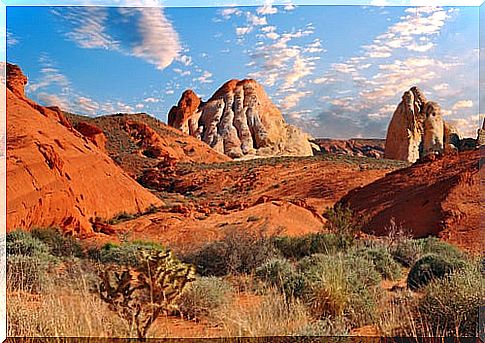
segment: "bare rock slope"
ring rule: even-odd
[[[430,235],[436,235],[464,247],[482,249],[483,235],[480,231],[480,176],[479,167],[480,151],[476,149],[446,156],[430,161],[417,163],[409,167],[392,172],[380,179],[363,187],[354,189],[340,200],[341,205],[348,206],[355,212],[370,218],[364,228],[368,233],[380,235],[388,235],[392,220],[406,229],[416,237],[422,237]]]
[[[206,102],[201,101],[193,91],[189,90],[184,92],[177,106],[171,108],[168,118],[168,124],[209,144],[212,148],[233,158],[260,156],[281,156],[285,155],[302,156],[311,156],[313,152],[309,137],[299,129],[286,123],[280,111],[269,99],[262,86],[252,79],[240,80],[230,80],[217,90],[211,98]]]
[[[25,97],[24,90],[27,79],[16,65],[7,64],[7,229],[8,230],[19,228],[28,229],[34,226],[58,226],[69,232],[84,234],[92,233],[92,221],[95,217],[110,218],[123,211],[130,213],[142,212],[151,205],[162,205],[161,201],[127,175],[96,145],[73,128],[58,108],[47,108],[39,105]]]

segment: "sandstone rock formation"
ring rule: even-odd
[[[167,160],[174,162],[197,163],[213,163],[231,161],[228,156],[218,153],[203,142],[197,139],[163,123],[155,118],[145,113],[108,115],[95,117],[88,117],[67,113],[66,115],[76,128],[82,123],[86,123],[100,129],[106,137],[106,152],[123,170],[136,179],[143,175],[145,170],[156,167]]]
[[[262,87],[254,80],[247,79],[242,81],[236,80],[230,80],[217,90],[207,102],[202,102],[191,90],[184,92],[177,106],[172,107],[169,114],[169,125],[200,139],[216,150],[233,158],[256,156],[291,155],[313,156],[312,146],[309,141],[310,137],[299,129],[286,123],[280,111],[270,100]]]
[[[440,107],[436,102],[428,101],[420,89],[416,87],[413,87],[404,93],[401,101],[394,113],[388,128],[384,156],[386,158],[406,161],[414,163],[419,159],[431,155],[441,155],[459,150],[461,137],[458,130],[443,120]]]
[[[45,108],[26,98],[23,89],[27,80],[18,67],[8,63],[7,98],[7,230],[19,228],[29,229],[34,226],[58,226],[67,231],[80,234],[92,234],[92,221],[97,217],[108,219],[123,211],[129,213],[142,212],[151,205],[160,206],[162,202],[128,176],[105,154],[91,141],[72,128],[60,110]]]
[[[483,242],[480,224],[480,178],[479,165],[480,153],[478,149],[443,156],[443,158],[415,164],[409,167],[397,170],[374,182],[351,191],[338,202],[343,205],[347,206],[357,214],[366,216],[370,220],[365,224],[364,231],[371,234],[388,235],[392,221],[407,230],[415,237],[436,236],[470,249],[483,249]]]
[[[96,126],[85,122],[79,122],[73,127],[78,131],[96,145],[100,149],[105,153],[105,147],[107,139],[102,130]]]

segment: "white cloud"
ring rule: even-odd
[[[462,100],[457,102],[453,105],[452,110],[457,111],[463,109],[472,108],[473,106],[473,101],[471,100]]]
[[[172,25],[166,18],[163,12],[162,8],[144,8],[139,10],[141,17],[138,22],[138,29],[142,36],[142,41],[133,50],[134,55],[142,58],[155,65],[157,69],[162,70],[169,66],[178,55],[181,49],[178,36]]]
[[[146,103],[158,103],[159,101],[159,99],[151,97],[147,97],[149,98],[145,98],[143,101]]]
[[[51,11],[66,21],[73,28],[65,35],[68,39],[76,43],[79,47],[89,49],[106,49],[141,58],[154,66],[161,71],[171,64],[179,56],[181,49],[178,35],[170,22],[165,16],[162,7],[119,8],[118,12],[121,16],[121,20],[116,23],[118,39],[108,32],[111,24],[109,14],[113,9],[102,7],[81,7],[77,8],[67,8],[60,10],[56,9]],[[130,31],[136,29],[141,38],[133,42],[123,43],[126,37],[123,32]]]
[[[295,9],[296,7],[296,6],[292,4],[287,4],[289,5],[285,5],[284,8],[285,11],[291,11]]]
[[[138,109],[142,109],[146,106],[144,104],[140,103],[139,103],[135,105],[135,108]]]
[[[245,35],[251,32],[252,30],[252,28],[250,27],[237,27],[236,30],[236,34],[239,36]]]
[[[211,83],[214,81],[210,79],[212,77],[212,73],[211,73],[208,71],[204,71],[202,75],[199,77],[194,80],[196,80],[201,83]]]
[[[310,94],[310,92],[300,91],[296,92],[291,93],[284,97],[280,103],[280,107],[285,110],[287,110],[293,108],[298,104],[301,99]]]
[[[43,92],[41,92],[37,94],[38,101],[43,105],[46,106],[56,106],[64,110],[69,110],[70,108],[69,101],[64,97],[56,95]]]
[[[266,17],[260,17],[251,13],[252,12],[247,12],[247,20],[250,25],[257,26],[262,26],[267,25],[267,21]]]
[[[242,14],[242,11],[236,8],[223,8],[220,13],[225,19],[229,19],[230,17],[234,15],[238,16]]]
[[[266,4],[261,7],[260,6],[257,10],[257,13],[261,15],[272,15],[277,13],[278,12],[277,8],[268,3],[266,3]]]

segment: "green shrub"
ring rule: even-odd
[[[38,239],[33,237],[29,232],[18,230],[6,233],[6,247],[7,255],[15,255],[34,256],[42,254],[49,254],[49,247]]]
[[[422,252],[422,248],[421,244],[419,244],[418,240],[412,239],[405,239],[407,240],[400,241],[397,245],[392,248],[391,253],[394,259],[405,267],[409,267],[415,263],[419,258]]]
[[[74,237],[65,235],[57,228],[32,228],[31,233],[32,237],[36,238],[46,244],[49,248],[51,254],[58,257],[67,257],[71,256],[78,257],[83,257],[84,255],[82,247]]]
[[[407,285],[412,290],[416,290],[430,283],[434,278],[442,278],[449,274],[456,269],[462,268],[466,265],[464,261],[455,259],[448,259],[439,255],[433,254],[428,254],[417,260],[410,270],[407,279]]]
[[[417,239],[409,239],[399,242],[396,246],[391,249],[391,253],[396,261],[407,267],[411,266],[420,258],[424,255],[432,253],[449,259],[463,259],[465,255],[459,249],[448,243],[442,241],[435,237],[427,237],[429,238]]]
[[[122,222],[129,220],[134,219],[138,216],[137,215],[126,213],[128,212],[121,212],[106,222],[111,225],[115,225]]]
[[[203,276],[223,276],[230,273],[233,274],[250,273],[265,262],[278,255],[269,239],[264,236],[263,233],[256,233],[246,232],[239,229],[230,227],[226,231],[222,240],[210,243],[204,246],[199,250],[185,256],[183,260],[196,266],[198,273]]]
[[[434,280],[427,286],[423,289],[424,295],[419,301],[418,306],[419,314],[423,316],[423,320],[430,329],[435,331],[434,335],[451,336],[476,336],[477,332],[478,314],[478,306],[485,304],[485,279],[481,274],[478,267],[473,266],[451,274],[448,278]]]
[[[361,247],[355,250],[351,253],[359,257],[364,258],[372,262],[376,271],[380,274],[383,278],[391,280],[395,280],[399,279],[402,275],[401,267],[393,258],[385,247]]]
[[[105,244],[101,249],[94,249],[90,250],[89,255],[96,260],[102,263],[110,263],[135,267],[140,265],[143,261],[140,257],[140,253],[146,250],[165,251],[164,247],[154,242],[134,241],[119,244],[109,243]]]
[[[46,259],[44,255],[33,255],[29,256],[25,255],[12,255],[7,258],[7,288],[10,290],[18,290],[30,292],[40,292],[45,287],[47,279],[47,273],[51,260]]]
[[[351,209],[340,204],[337,204],[332,208],[327,209],[323,216],[328,220],[325,224],[325,228],[331,232],[337,235],[342,244],[350,245],[353,243],[355,235],[361,230],[364,224],[365,219],[361,216],[354,214]]]
[[[284,259],[279,259],[275,258],[268,261],[256,269],[255,274],[260,280],[267,282],[274,285],[282,284],[284,279],[289,275],[295,273],[295,270],[293,266],[288,260]]]
[[[201,319],[206,318],[215,319],[216,315],[216,311],[222,307],[231,303],[233,299],[233,290],[230,284],[225,280],[215,277],[200,277],[191,283],[184,291],[178,299],[176,303],[181,313],[188,318],[193,319]]]
[[[256,269],[255,275],[261,280],[270,284],[282,291],[288,296],[300,297],[305,290],[306,282],[304,275],[297,273],[295,269],[287,259],[272,259]]]
[[[274,245],[284,257],[294,259],[300,259],[307,256],[319,253],[328,254],[332,254],[346,250],[349,246],[348,242],[339,238],[335,233],[313,233],[305,235],[293,237],[286,236],[280,237],[276,237],[272,240]]]

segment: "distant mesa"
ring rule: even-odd
[[[81,235],[93,235],[97,218],[110,219],[121,212],[134,213],[141,213],[151,206],[162,206],[162,202],[125,173],[102,151],[103,133],[94,126],[82,124],[76,126],[84,135],[73,128],[60,109],[44,107],[25,97],[24,88],[27,83],[27,79],[18,66],[7,64],[7,159],[7,232],[18,228],[27,229],[37,226],[59,226],[65,231]]]
[[[201,140],[217,151],[233,158],[238,158],[262,156],[313,156],[313,145],[309,142],[310,137],[298,128],[286,123],[279,109],[271,102],[262,86],[254,80],[246,79],[244,80],[230,80],[217,90],[207,102],[203,102],[192,90],[185,91],[176,106],[172,107],[168,116],[169,125]]]
[[[463,140],[458,130],[450,124],[443,120],[440,106],[436,102],[428,101],[422,91],[418,87],[413,87],[404,93],[402,99],[394,113],[388,128],[385,147],[384,158],[407,161],[413,163],[420,159],[428,158],[432,156],[447,154],[460,151],[473,149],[476,143],[473,139],[471,143],[469,139]]]

